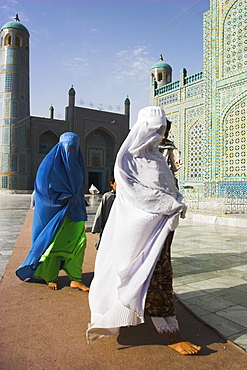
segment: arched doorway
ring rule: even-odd
[[[89,189],[92,184],[102,193],[110,189],[109,180],[114,167],[116,141],[112,135],[107,131],[101,127],[94,130],[87,136],[85,141],[86,149],[85,167],[86,173],[85,185],[87,190]]]
[[[39,140],[39,154],[43,154],[45,155],[58,143],[59,139],[51,130],[46,131],[40,135]]]

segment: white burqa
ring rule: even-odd
[[[179,214],[184,216],[186,208],[182,196],[175,186],[173,176],[158,148],[166,127],[165,111],[161,108],[152,106],[143,109],[139,112],[137,121],[119,150],[116,160],[114,172],[117,185],[116,198],[101,238],[101,244],[96,256],[94,278],[91,285],[89,295],[89,303],[91,311],[91,322],[88,326],[87,337],[89,342],[100,337],[118,334],[120,327],[140,324],[144,322],[144,314],[146,294],[152,274],[169,231],[174,230],[178,223]]]

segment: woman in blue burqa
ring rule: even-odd
[[[75,134],[71,132],[67,132],[61,135],[60,140],[50,152],[46,156],[38,168],[35,184],[35,203],[32,230],[32,247],[23,263],[16,271],[17,276],[22,280],[33,277],[45,280],[50,289],[56,290],[59,270],[63,269],[69,277],[71,281],[70,286],[87,292],[90,289],[82,283],[82,266],[86,245],[85,222],[87,219],[84,196],[84,186],[83,182],[84,174],[84,167],[82,155],[79,143],[79,137]]]

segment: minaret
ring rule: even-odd
[[[172,70],[171,66],[163,61],[163,57],[162,54],[161,54],[158,62],[153,65],[150,70],[150,98],[151,104],[155,105],[156,99],[156,89],[160,88],[165,85],[171,82],[172,82]]]
[[[54,117],[54,107],[51,105],[49,109],[50,115],[50,119],[53,119]]]
[[[66,119],[68,122],[68,129],[70,132],[74,132],[74,113],[75,101],[75,97],[76,93],[75,90],[72,85],[68,93],[69,97],[69,105],[67,109]]]
[[[124,114],[128,116],[128,123],[131,123],[129,122],[130,120],[130,100],[127,94],[127,97],[124,102],[124,108],[125,106],[124,113]]]
[[[0,34],[0,189],[5,190],[18,190],[31,189],[30,178],[30,117],[29,78],[29,33],[25,26],[20,23],[16,14],[15,21],[6,23],[1,29]]]

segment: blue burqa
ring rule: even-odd
[[[71,132],[65,132],[60,138],[59,142],[46,156],[40,165],[37,174],[34,187],[35,191],[35,204],[32,231],[32,247],[23,263],[16,271],[17,276],[22,280],[32,277],[39,264],[40,258],[52,241],[64,220],[67,215],[74,222],[87,220],[84,196],[84,186],[83,182],[84,174],[84,167],[82,155],[79,143],[79,137],[75,134]],[[68,202],[63,201],[70,198]]]

